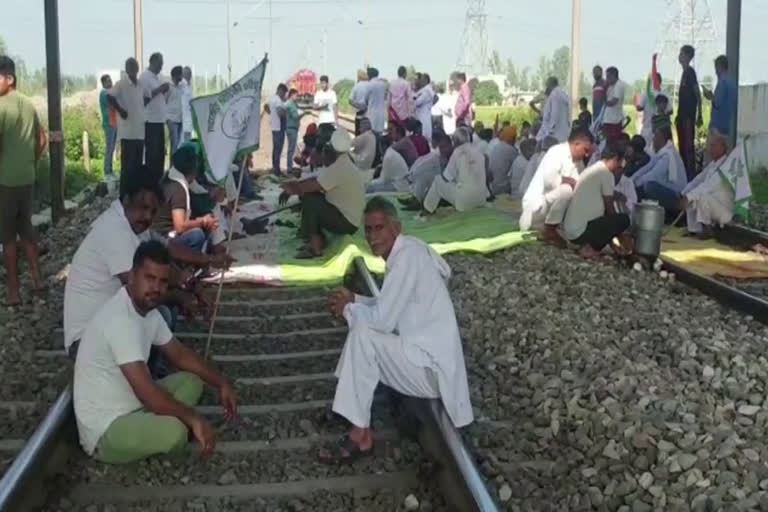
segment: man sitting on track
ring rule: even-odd
[[[689,233],[701,238],[707,238],[712,236],[712,228],[714,224],[723,225],[731,221],[734,213],[734,191],[720,173],[720,167],[726,159],[728,154],[727,139],[714,131],[710,136],[708,151],[710,155],[711,161],[694,180],[689,183],[683,191],[679,209],[687,212],[687,229]]]
[[[594,136],[586,129],[578,128],[572,131],[567,141],[556,145],[547,151],[533,176],[522,201],[522,213],[519,221],[521,230],[537,229],[543,226],[541,236],[543,240],[564,246],[564,242],[557,230],[563,219],[575,188],[578,177],[583,168],[584,159],[591,154]]]
[[[366,171],[372,168],[376,153],[377,139],[371,128],[370,121],[364,117],[359,119],[358,123],[360,134],[353,139],[351,155],[358,168],[362,171]]]
[[[661,126],[655,130],[653,141],[655,152],[648,164],[637,170],[631,178],[637,190],[637,195],[640,200],[647,199],[655,200],[665,208],[668,220],[672,219],[678,214],[681,194],[688,181],[684,163],[672,140],[672,134],[670,126]]]
[[[96,219],[73,257],[65,288],[64,301],[64,327],[65,349],[74,359],[78,343],[88,323],[102,305],[118,292],[123,285],[128,283],[134,252],[141,242],[152,239],[161,240],[165,239],[150,230],[152,220],[163,197],[163,191],[151,174],[144,169],[129,173],[124,183],[124,195],[122,200],[115,200],[110,207]],[[211,265],[221,267],[231,262],[231,258],[224,254],[206,255],[185,247],[173,239],[168,245],[169,253],[176,261],[200,267]],[[177,288],[164,299],[163,303],[180,304],[188,315],[195,310],[198,302],[192,293],[183,293]],[[166,315],[170,324],[170,316],[166,310]]]
[[[315,177],[300,181],[290,181],[282,184],[284,191],[280,196],[279,202],[284,205],[290,196],[295,194],[301,196],[301,237],[309,241],[309,245],[300,251],[297,257],[306,259],[321,256],[328,244],[323,231],[342,235],[350,235],[356,232],[361,222],[365,199],[364,176],[354,163],[350,154],[351,146],[351,138],[347,131],[342,129],[334,132],[329,143],[323,149],[324,166],[317,173]]]
[[[631,238],[625,234],[630,224],[630,216],[625,213],[617,213],[614,206],[614,194],[616,178],[622,172],[623,148],[618,141],[608,144],[601,154],[601,158],[580,175],[563,222],[563,230],[566,238],[581,247],[579,253],[582,257],[589,259],[597,257],[602,249],[618,236],[621,242],[621,247],[612,246],[617,253],[625,255],[631,252]]]
[[[425,398],[441,399],[453,423],[458,427],[468,425],[473,419],[461,342],[454,310],[445,282],[450,275],[450,267],[435,251],[419,240],[402,234],[395,207],[383,197],[373,197],[365,208],[365,233],[372,252],[386,260],[384,284],[378,297],[372,298],[355,295],[344,288],[331,294],[329,304],[332,314],[346,319],[350,330],[336,372],[338,382],[332,410],[345,417],[353,425],[348,434],[336,443],[326,445],[318,454],[323,462],[351,462],[360,457],[372,454],[373,436],[370,426],[371,408],[375,389],[380,382],[406,395]]]
[[[171,270],[169,252],[159,241],[148,241],[140,244],[134,255],[128,284],[107,301],[90,322],[84,332],[74,370],[74,406],[81,445],[87,453],[104,462],[118,464],[133,462],[154,455],[178,451],[186,446],[190,432],[200,444],[203,454],[211,454],[215,446],[215,434],[211,426],[193,408],[203,392],[203,381],[217,389],[227,419],[233,418],[237,411],[236,395],[229,383],[191,350],[175,339],[156,309],[160,299],[166,294]],[[180,371],[156,382],[151,377],[147,364],[150,348],[157,345],[174,367]]]

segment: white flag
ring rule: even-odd
[[[734,193],[734,214],[742,217],[747,221],[749,214],[749,204],[752,194],[747,163],[747,158],[744,139],[738,143],[738,144],[731,152],[726,159],[720,166],[718,170],[722,178],[728,185]]]
[[[199,136],[205,159],[207,163],[206,170],[212,180],[219,183],[226,179],[232,163],[236,156],[258,150],[260,138],[260,108],[261,94],[267,61],[266,56],[256,67],[226,89],[216,94],[195,98],[190,103],[195,129]]]

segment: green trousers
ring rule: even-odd
[[[157,415],[142,409],[119,417],[113,421],[98,442],[94,456],[98,460],[112,464],[124,464],[147,458],[153,455],[170,453],[183,450],[188,441],[188,428],[177,417]],[[176,372],[156,382],[162,386],[178,401],[188,406],[195,406],[200,399],[203,389],[203,381],[195,375],[187,372]]]

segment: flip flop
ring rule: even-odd
[[[336,464],[351,464],[362,458],[373,455],[373,448],[364,451],[354,442],[348,436],[344,436],[336,441],[324,444],[322,448],[328,451],[329,455],[326,457],[318,454],[318,457],[321,462],[329,465]]]

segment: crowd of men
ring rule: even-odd
[[[357,111],[355,137],[337,126],[337,98],[324,75],[314,101],[320,121],[306,130],[302,152],[294,158],[301,114],[295,102],[296,91],[281,85],[267,103],[273,139],[273,172],[279,175],[282,144],[288,139],[288,169],[299,163],[310,176],[282,182],[281,203],[293,195],[300,196],[301,220],[299,234],[307,243],[301,258],[323,255],[328,233],[351,234],[362,228],[373,253],[387,260],[384,284],[377,298],[363,297],[342,288],[329,296],[330,312],[349,323],[349,334],[336,371],[338,382],[332,408],[352,425],[346,437],[322,447],[317,455],[326,462],[350,462],[373,451],[370,418],[374,392],[379,382],[407,395],[441,400],[456,427],[473,420],[459,330],[446,284],[451,268],[429,245],[402,233],[398,209],[415,210],[427,217],[443,205],[462,211],[479,208],[503,193],[522,201],[521,229],[539,229],[543,240],[559,245],[574,244],[585,258],[593,258],[617,238],[616,251],[623,255],[633,250],[629,227],[633,204],[643,198],[656,199],[672,218],[685,211],[689,232],[699,235],[733,216],[733,193],[716,174],[728,151],[728,137],[736,92],[724,55],[715,59],[718,87],[703,94],[713,102],[708,147],[710,160],[699,174],[690,153],[690,129],[701,121],[701,99],[691,63],[693,49],[686,46],[679,52],[683,72],[677,121],[679,148],[672,141],[669,102],[659,90],[636,105],[644,118],[642,134],[626,135],[623,107],[627,90],[616,67],[594,70],[592,113],[584,100],[577,120],[571,123],[568,98],[555,77],[547,80],[538,121],[518,127],[497,121],[492,128],[473,122],[472,89],[462,72],[450,76],[455,101],[442,98],[425,72],[410,80],[402,66],[390,83],[373,68],[359,74],[349,102]],[[107,463],[125,463],[182,449],[191,433],[206,454],[215,448],[215,432],[195,408],[205,383],[217,390],[227,418],[237,415],[237,398],[228,380],[172,334],[179,311],[189,318],[209,312],[211,303],[196,276],[210,267],[224,268],[232,262],[221,243],[231,206],[236,164],[224,190],[205,182],[200,149],[187,122],[190,74],[188,68],[174,67],[170,84],[159,79],[163,56],[156,52],[140,77],[135,59],[126,60],[125,75],[114,87],[102,76],[104,133],[121,144],[123,168],[119,198],[95,220],[73,257],[66,285],[64,304],[64,346],[74,362],[74,404],[81,444],[86,452]],[[0,55],[0,197],[4,206],[0,229],[8,278],[8,304],[19,303],[16,239],[25,248],[35,289],[42,289],[34,231],[30,222],[35,164],[45,146],[45,133],[30,101],[18,93],[14,61]],[[378,192],[409,192],[399,209]],[[165,126],[172,144],[171,168],[165,170]]]

